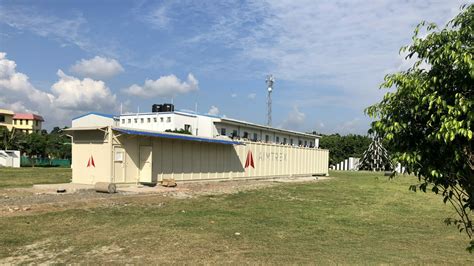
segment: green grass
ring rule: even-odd
[[[63,168],[38,168],[40,167],[31,168],[0,168],[0,188],[27,187],[37,184],[66,183],[71,181],[71,169]]]
[[[193,263],[208,264],[212,263],[307,264],[383,264],[387,263],[400,264],[474,264],[474,256],[465,251],[469,240],[453,227],[444,225],[443,219],[454,214],[437,195],[408,192],[408,186],[417,179],[403,176],[392,181],[378,174],[366,173],[333,172],[333,180],[315,183],[285,184],[274,187],[228,195],[210,196],[180,200],[157,196],[139,200],[127,200],[128,205],[72,210],[20,217],[0,217],[0,258],[13,254],[35,253],[37,258],[26,262],[43,262],[48,260],[24,246],[39,242],[42,252],[54,257],[56,261],[69,263],[76,262],[105,263],[109,262],[130,263]]]

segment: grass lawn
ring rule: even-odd
[[[33,168],[27,167],[21,168],[0,168],[0,188],[27,187],[37,184],[64,183],[71,182],[71,169],[67,168],[45,168],[37,167]]]
[[[434,195],[407,191],[410,183],[417,181],[412,177],[402,177],[391,181],[380,175],[368,173],[332,172],[333,179],[323,182],[282,184],[274,187],[228,195],[206,196],[190,199],[175,199],[159,196],[139,200],[128,199],[127,203],[95,208],[87,208],[27,216],[0,217],[0,259],[10,256],[29,255],[22,261],[39,263],[47,261],[71,263],[76,262],[103,263],[177,263],[208,264],[213,263],[316,264],[379,264],[383,263],[436,264],[474,264],[474,256],[465,251],[469,239],[453,227],[444,225],[443,219],[453,215],[450,208],[442,203],[441,198]],[[53,172],[59,169],[48,169]]]

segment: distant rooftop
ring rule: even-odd
[[[18,119],[33,120],[44,121],[43,117],[42,116],[30,113],[15,113],[13,117],[13,119]]]

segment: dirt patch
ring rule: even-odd
[[[316,182],[322,180],[321,178],[307,177],[301,178],[272,179],[258,180],[248,180],[212,182],[203,182],[181,183],[176,187],[169,188],[158,185],[154,187],[140,186],[131,186],[118,188],[118,193],[112,194],[98,193],[90,189],[80,189],[65,193],[54,193],[55,190],[51,190],[27,188],[9,189],[0,190],[0,216],[9,216],[28,215],[46,212],[58,211],[77,208],[91,208],[103,206],[124,206],[136,204],[164,204],[167,198],[187,199],[203,195],[212,195],[229,194],[258,189],[279,185],[292,182]]]

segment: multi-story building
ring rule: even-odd
[[[6,127],[10,132],[13,127],[13,120],[14,112],[9,110],[4,109],[0,109],[0,127]]]
[[[122,114],[118,117],[117,126],[127,128],[140,129],[154,131],[165,131],[184,130],[196,136],[211,138],[228,138],[236,140],[244,140],[258,142],[315,148],[319,148],[319,136],[305,133],[271,127],[229,118],[208,115],[198,114],[188,111],[175,111],[174,106],[169,110],[162,110],[154,112]]]
[[[13,126],[15,129],[20,131],[24,133],[38,133],[41,131],[42,127],[42,122],[44,122],[44,119],[39,115],[28,113],[15,113],[13,116]]]

